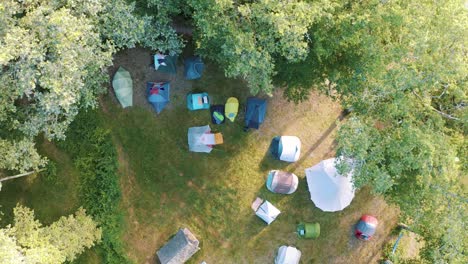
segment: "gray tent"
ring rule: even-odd
[[[199,242],[196,238],[187,228],[183,228],[178,231],[175,236],[158,251],[157,254],[161,264],[179,264],[184,263],[199,250]]]
[[[291,194],[297,190],[298,182],[298,178],[295,174],[287,172],[277,170],[273,170],[269,172],[266,184],[267,189],[275,193],[287,194]]]

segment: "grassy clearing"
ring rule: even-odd
[[[260,131],[242,132],[242,112],[235,122],[210,127],[223,133],[225,143],[219,146],[210,154],[188,152],[187,129],[192,126],[207,125],[210,121],[208,111],[189,112],[185,107],[185,94],[192,90],[207,91],[215,104],[223,104],[230,95],[240,99],[242,109],[248,93],[242,82],[225,79],[216,67],[208,65],[207,73],[201,80],[191,82],[183,81],[180,74],[172,79],[172,102],[158,117],[147,105],[141,91],[145,82],[159,77],[144,68],[138,58],[147,58],[150,53],[141,49],[124,51],[116,61],[130,70],[134,79],[136,94],[136,106],[129,109],[120,109],[111,93],[102,99],[103,110],[100,114],[106,127],[110,129],[118,154],[123,198],[121,208],[125,215],[127,227],[123,239],[128,256],[136,263],[151,263],[155,253],[179,227],[189,227],[201,242],[202,250],[191,259],[191,263],[198,263],[205,259],[208,263],[263,263],[271,263],[277,248],[284,244],[295,245],[303,251],[303,263],[370,263],[379,258],[382,247],[396,221],[397,211],[385,204],[381,198],[374,197],[366,190],[359,191],[351,206],[339,213],[325,213],[314,207],[309,197],[304,176],[304,169],[334,155],[333,141],[337,119],[341,109],[326,97],[314,94],[308,102],[297,105],[284,101],[279,92],[269,99],[267,118]],[[78,192],[80,172],[76,170],[67,154],[48,142],[40,142],[41,152],[57,163],[58,174],[57,182],[53,184],[40,177],[28,177],[5,183],[0,195],[0,203],[5,214],[2,218],[2,225],[11,222],[12,207],[18,202],[35,209],[38,219],[47,224],[75,211],[79,205]],[[275,135],[298,135],[304,144],[300,162],[290,164],[274,160],[268,153],[269,142]],[[266,173],[272,169],[281,169],[294,172],[301,178],[298,192],[288,196],[273,194],[267,191],[264,185]],[[380,219],[379,231],[372,242],[362,243],[352,238],[352,227],[362,213],[372,213]],[[249,208],[256,195],[266,198],[282,210],[282,215],[270,226],[266,226]],[[297,221],[320,222],[323,234],[316,240],[299,240],[294,233]],[[96,247],[85,252],[76,263],[102,263]]]
[[[78,182],[79,172],[75,169],[69,156],[54,145],[47,141],[41,140],[38,143],[38,148],[41,154],[46,156],[57,165],[57,178],[51,181],[39,175],[33,175],[13,180],[3,183],[2,191],[0,191],[0,200],[1,210],[4,214],[1,220],[2,226],[11,223],[13,215],[13,208],[19,203],[34,209],[36,217],[44,224],[47,225],[57,220],[62,216],[74,213],[78,207]]]
[[[193,90],[210,92],[214,104],[223,104],[229,96],[239,97],[242,108],[248,94],[242,82],[225,79],[217,68],[209,64],[207,72],[201,80],[179,86],[180,75],[175,78],[171,105],[158,116],[145,105],[140,104],[128,109],[121,109],[111,94],[103,98],[104,119],[111,130],[118,149],[122,178],[123,200],[122,206],[126,213],[128,227],[124,238],[129,256],[137,263],[150,263],[156,252],[179,227],[189,227],[200,240],[202,250],[192,259],[192,263],[198,263],[205,259],[208,263],[218,263],[222,259],[224,263],[271,263],[278,246],[285,244],[295,245],[302,250],[304,263],[368,263],[379,258],[381,249],[387,235],[396,221],[397,213],[380,199],[371,195],[365,190],[360,191],[350,207],[339,213],[325,213],[314,207],[309,197],[304,178],[304,168],[334,155],[333,144],[334,128],[341,109],[326,97],[314,94],[308,102],[297,105],[282,100],[280,92],[270,99],[266,122],[260,130],[247,133],[242,131],[242,115],[238,117],[235,123],[227,123],[221,126],[211,125],[212,129],[223,133],[225,143],[219,146],[210,154],[188,152],[187,129],[192,126],[207,125],[210,121],[208,110],[189,112],[185,106],[185,94]],[[303,143],[302,158],[298,163],[290,164],[275,160],[267,153],[270,142],[274,135],[298,135]],[[264,186],[266,173],[272,169],[282,169],[295,172],[301,179],[298,191],[289,197],[268,192]],[[382,227],[372,243],[361,243],[352,238],[352,227],[362,213],[372,213],[380,219]],[[266,226],[249,208],[256,195],[266,198],[282,210],[282,215],[270,226]],[[318,221],[322,227],[322,234],[318,240],[299,240],[294,233],[297,221]],[[141,65],[122,58],[115,58],[135,76],[145,76],[140,72]],[[145,89],[140,84],[150,80],[139,80],[134,89]],[[144,102],[144,98],[135,98],[135,102]]]
[[[80,173],[75,167],[69,155],[54,144],[45,140],[38,141],[38,148],[41,154],[48,157],[57,167],[57,177],[49,181],[44,175],[34,175],[5,182],[0,193],[0,203],[3,214],[1,218],[1,227],[12,223],[13,215],[13,208],[19,203],[34,209],[36,218],[44,225],[48,225],[57,220],[62,216],[73,214],[80,206],[79,195],[79,189]],[[92,264],[103,263],[95,248],[87,250],[73,262],[75,263]]]

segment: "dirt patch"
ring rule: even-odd
[[[133,81],[133,102],[134,106],[143,107],[149,110],[153,110],[151,105],[148,103],[146,93],[146,82],[170,82],[171,91],[170,92],[172,98],[184,97],[192,88],[192,82],[184,79],[181,60],[179,60],[177,74],[174,75],[163,73],[156,71],[152,65],[152,56],[154,53],[147,49],[138,47],[138,48],[124,50],[117,53],[114,57],[114,65],[108,69],[112,77],[120,66],[129,71]],[[176,102],[183,103],[185,100],[174,100],[166,106],[166,109],[171,109],[177,106]],[[113,95],[112,97],[115,103],[118,103],[117,99],[112,89],[112,78],[109,84],[109,94]]]

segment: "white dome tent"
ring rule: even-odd
[[[319,164],[305,170],[307,182],[312,201],[314,202],[315,206],[319,208],[323,211],[330,212],[340,211],[347,207],[350,204],[354,197],[354,190],[351,173],[345,176],[338,174],[335,164],[335,158],[331,158],[320,162]]]
[[[288,162],[295,162],[299,160],[301,149],[301,142],[299,138],[295,136],[277,136],[272,141],[272,145],[271,152],[277,159]]]
[[[299,264],[301,256],[301,251],[294,247],[288,246],[282,246],[278,249],[278,253],[275,259],[275,264]]]

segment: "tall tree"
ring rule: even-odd
[[[34,219],[34,213],[31,209],[18,205],[14,210],[14,222],[12,226],[8,226],[0,230],[0,263],[62,263],[66,261],[72,261],[87,248],[91,247],[101,239],[101,231],[93,220],[87,215],[83,209],[79,209],[75,214],[67,217],[63,217],[49,226],[43,227],[40,222]]]
[[[195,27],[194,37],[198,53],[203,56],[214,60],[224,68],[226,77],[240,77],[246,80],[253,95],[261,91],[271,95],[273,87],[271,79],[275,73],[274,69],[276,58],[280,57],[292,62],[300,61],[306,57],[308,50],[308,45],[306,36],[308,28],[321,13],[322,9],[326,6],[326,0],[319,3],[308,3],[301,1],[273,1],[269,0],[251,1],[209,0],[172,1],[148,0],[148,6],[157,8],[161,15],[171,16],[182,13],[190,18]]]
[[[97,0],[93,2],[77,0],[30,0],[26,1],[6,0],[0,2],[0,95],[0,169],[23,172],[30,170],[37,170],[47,162],[37,152],[34,146],[34,137],[42,133],[49,139],[63,139],[67,128],[80,109],[96,107],[96,96],[106,91],[102,85],[107,79],[106,68],[111,64],[113,53],[120,48],[133,47],[138,43],[158,50],[175,53],[180,51],[183,44],[170,27],[168,20],[158,20],[149,16],[142,17],[134,15],[134,5],[129,5],[123,0],[111,1]]]
[[[431,262],[466,263],[467,257],[463,249],[467,247],[467,239],[459,231],[467,225],[467,192],[461,186],[462,178],[468,176],[466,154],[467,144],[465,139],[468,118],[466,89],[467,85],[468,61],[466,44],[468,40],[468,18],[466,9],[460,1],[385,1],[369,0],[356,2],[350,1],[334,1],[330,16],[326,16],[311,28],[312,47],[305,64],[283,64],[279,77],[288,87],[285,94],[292,100],[299,101],[307,97],[311,88],[319,89],[339,100],[345,108],[352,110],[351,116],[340,128],[337,139],[339,155],[354,158],[355,187],[371,186],[375,192],[386,196],[388,200],[397,203],[402,209],[404,220],[411,224],[412,228],[423,235],[427,243],[424,256]],[[342,170],[351,169],[343,165]]]

